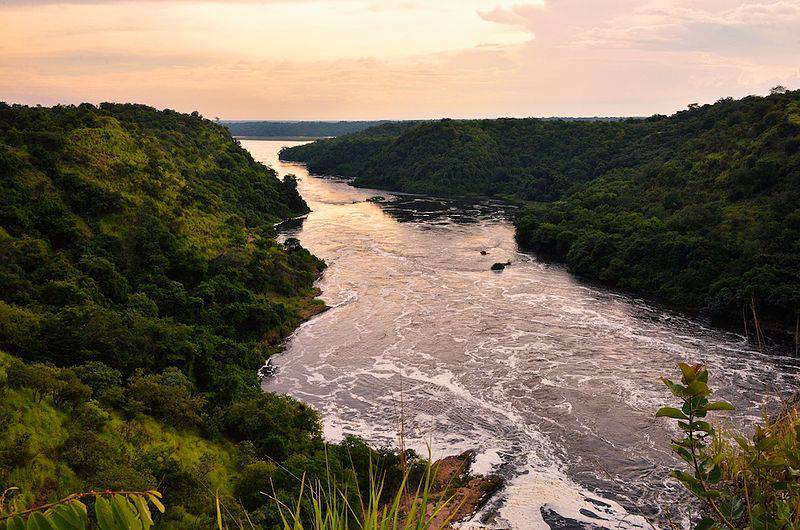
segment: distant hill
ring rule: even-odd
[[[414,124],[386,124],[350,135],[283,150],[282,159],[305,162],[312,172],[354,177],[354,185],[437,195],[499,196],[519,200],[527,205],[516,221],[517,238],[522,245],[565,261],[575,273],[625,289],[650,295],[686,310],[704,312],[726,324],[753,333],[756,317],[796,339],[800,302],[800,90],[763,97],[751,96],[740,100],[724,99],[712,105],[695,106],[674,115],[616,121],[576,121],[535,119],[447,120]]]
[[[291,137],[298,137],[319,138],[334,137],[361,131],[370,127],[387,123],[386,119],[381,121],[299,121],[295,122],[287,121],[224,121],[220,123],[228,128],[232,135],[242,137],[282,138]]]
[[[227,127],[233,136],[256,138],[311,138],[315,139],[337,137],[355,133],[374,127],[386,124],[418,125],[423,121],[401,121],[379,120],[376,121],[220,121],[219,123]],[[549,121],[607,122],[623,121],[629,118],[609,117],[553,117],[541,119]]]

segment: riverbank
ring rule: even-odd
[[[576,277],[586,284],[614,291],[623,296],[642,300],[648,303],[705,323],[720,330],[733,333],[741,337],[761,353],[797,357],[800,349],[796,327],[800,321],[800,316],[788,330],[786,320],[771,319],[769,315],[760,315],[747,303],[741,308],[743,313],[732,316],[728,314],[715,314],[706,309],[681,304],[668,297],[660,296],[652,289],[642,289],[619,280],[605,277],[594,269],[578,270],[571,265],[566,253],[560,253],[532,241],[521,231],[526,210],[532,208],[534,203],[520,201],[510,196],[433,196],[406,192],[390,188],[375,188],[356,182],[352,176],[332,177],[323,176],[319,178],[337,178],[358,189],[396,193],[396,199],[384,204],[390,212],[402,212],[402,207],[398,208],[396,204],[416,200],[444,201],[463,207],[482,202],[506,203],[509,208],[508,218],[514,220],[515,232],[514,237],[522,251],[535,255],[536,260],[565,266]],[[285,161],[296,166],[302,166],[302,162]],[[515,215],[510,214],[511,209],[517,210]]]
[[[290,458],[307,460],[292,471],[298,476],[318,468],[315,460],[338,449],[323,441],[319,418],[309,406],[287,397],[262,392],[255,372],[299,323],[321,309],[312,286],[324,264],[299,245],[284,245],[275,239],[274,223],[309,212],[292,179],[279,179],[274,171],[256,162],[223,127],[201,117],[138,105],[106,103],[41,107],[0,104],[0,149],[4,174],[0,196],[0,256],[0,392],[9,396],[0,402],[0,483],[13,488],[20,507],[39,505],[89,489],[159,490],[170,510],[156,522],[157,527],[212,526],[214,503],[209,491],[218,491],[220,502],[243,517],[240,500],[255,517],[254,525],[272,528],[278,515],[256,510],[266,505],[259,480],[275,478],[275,492],[289,496],[298,490],[291,475],[280,476]]]
[[[310,404],[321,413],[326,439],[338,440],[349,434],[361,435],[375,447],[396,446],[401,401],[405,412],[406,446],[426,455],[429,443],[436,459],[475,448],[478,454],[477,472],[502,475],[506,484],[480,509],[475,525],[491,528],[549,529],[548,521],[578,521],[570,524],[630,529],[644,523],[638,512],[657,520],[659,507],[683,514],[681,500],[667,495],[672,458],[667,454],[671,432],[652,417],[669,397],[658,380],[680,361],[701,362],[714,367],[719,395],[738,406],[735,421],[745,423],[778,405],[780,395],[797,386],[800,367],[791,359],[760,355],[740,338],[656,305],[577,279],[563,268],[520,253],[507,215],[491,204],[402,196],[375,203],[366,200],[382,192],[350,186],[341,180],[309,176],[304,166],[279,162],[280,142],[244,142],[256,159],[299,177],[298,188],[313,212],[301,223],[285,227],[284,236],[294,238],[329,265],[318,286],[329,309],[301,326],[285,345],[285,352],[270,359],[277,376],[264,380],[264,390],[288,394]],[[514,263],[500,274],[489,270],[493,262]]]
[[[493,474],[487,475],[472,475],[471,468],[475,461],[476,455],[476,450],[469,450],[460,454],[442,458],[432,464],[433,481],[430,500],[427,510],[432,517],[430,529],[451,528],[462,522],[469,520],[484,506],[493,495],[500,491],[504,484],[504,480],[501,476]],[[445,506],[437,514],[435,510],[441,506]]]
[[[351,176],[356,185],[441,196],[513,196],[530,206],[515,219],[516,236],[522,247],[559,257],[575,274],[627,291],[640,293],[744,333],[762,352],[766,341],[790,342],[789,352],[800,349],[800,211],[796,208],[800,200],[800,91],[788,91],[697,106],[671,115],[611,122],[567,122],[532,119],[450,120],[411,124],[387,124],[345,136],[294,147],[283,152],[284,159],[307,163],[312,173]]]

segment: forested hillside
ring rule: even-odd
[[[37,504],[89,489],[160,489],[169,508],[158,524],[159,528],[211,528],[216,490],[220,493],[227,515],[244,521],[243,509],[256,526],[270,528],[279,521],[262,492],[273,492],[288,502],[297,493],[304,472],[311,478],[333,473],[345,486],[356,480],[345,468],[358,464],[364,477],[371,450],[355,438],[326,448],[315,411],[287,397],[261,393],[256,371],[302,319],[323,308],[311,285],[325,265],[294,242],[285,246],[275,241],[273,223],[309,211],[291,178],[280,181],[273,170],[255,162],[222,127],[201,117],[134,105],[33,108],[0,104],[0,401],[0,491],[16,486],[19,506]]]
[[[233,136],[274,138],[299,137],[331,137],[354,133],[387,122],[383,121],[226,121],[221,123],[227,127]]]
[[[306,162],[312,172],[353,177],[355,185],[439,195],[490,195],[522,200],[527,206],[516,221],[517,238],[522,245],[566,261],[577,274],[656,297],[683,309],[705,312],[717,321],[747,332],[759,343],[765,326],[771,336],[795,340],[800,297],[800,93],[778,91],[770,96],[720,100],[712,105],[695,106],[674,115],[612,122],[575,122],[529,119],[443,121],[420,124],[389,124],[352,135],[283,150],[284,159]]]

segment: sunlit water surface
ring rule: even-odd
[[[396,445],[402,400],[408,444],[425,453],[429,441],[437,458],[474,447],[479,453],[476,470],[501,473],[508,485],[465,526],[497,528],[637,528],[646,526],[642,514],[657,522],[661,510],[685,514],[686,501],[675,501],[676,484],[668,479],[669,466],[675,463],[668,451],[669,422],[652,417],[657,407],[671,401],[658,377],[675,372],[678,361],[701,362],[711,367],[714,388],[739,408],[730,420],[741,425],[769,410],[799,381],[797,362],[751,351],[739,335],[725,333],[636,299],[581,282],[560,266],[544,263],[516,248],[508,208],[496,203],[471,204],[391,195],[387,192],[352,188],[343,181],[309,176],[303,167],[279,162],[279,147],[299,142],[242,141],[256,159],[284,174],[293,173],[300,177],[299,190],[313,211],[304,221],[284,230],[330,265],[319,282],[323,300],[333,308],[304,324],[288,341],[285,352],[270,360],[276,372],[264,380],[264,390],[289,394],[312,405],[322,413],[326,437],[334,440],[352,432],[380,445]],[[501,273],[488,270],[494,261],[513,263]],[[385,204],[364,201],[375,194],[388,198]]]

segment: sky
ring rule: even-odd
[[[800,89],[800,0],[146,0],[0,0],[0,102],[46,105],[103,101],[136,102],[227,119],[397,119],[526,116],[639,116],[675,112],[690,103],[767,93],[776,84]]]

